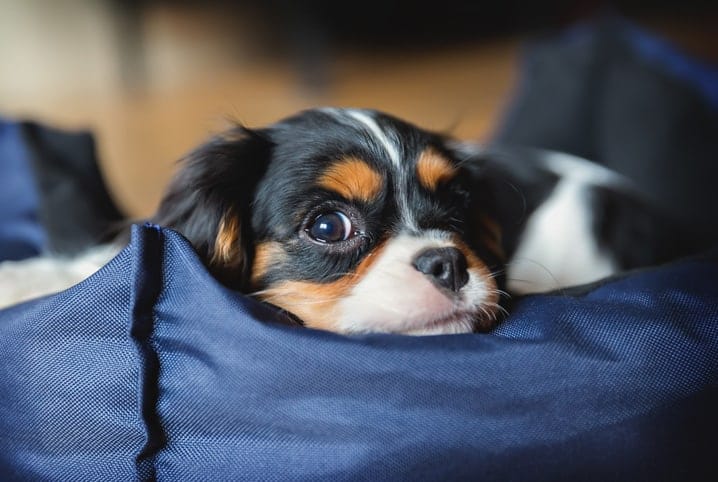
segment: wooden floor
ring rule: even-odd
[[[0,116],[29,118],[67,129],[89,129],[96,135],[102,168],[119,205],[133,217],[151,214],[179,156],[233,119],[251,126],[263,125],[304,108],[322,105],[380,108],[428,128],[450,132],[461,138],[486,139],[496,125],[514,87],[522,37],[497,38],[440,49],[374,54],[346,51],[329,52],[323,60],[321,85],[306,81],[307,73],[283,56],[267,55],[252,40],[252,17],[229,22],[214,13],[187,7],[155,7],[142,16],[142,44],[128,42],[111,11],[101,2],[71,2],[61,11],[40,0],[11,1],[0,17],[0,55],[5,60],[0,66]],[[128,48],[141,52],[143,64],[138,79],[126,74],[134,59],[126,57]]]

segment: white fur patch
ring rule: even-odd
[[[362,279],[338,306],[339,330],[346,332],[394,332],[412,334],[442,334],[472,332],[475,319],[483,315],[484,305],[491,297],[490,287],[478,269],[469,269],[469,282],[459,291],[457,298],[450,298],[439,289],[422,273],[411,264],[417,254],[428,248],[455,246],[448,235],[442,232],[430,232],[419,236],[400,235],[390,241]]]
[[[116,246],[105,245],[90,250],[74,258],[45,256],[19,261],[7,261],[0,264],[0,308],[61,291],[66,289],[84,280],[95,272],[117,254],[119,250]]]
[[[546,167],[557,175],[580,183],[620,187],[630,187],[630,180],[613,171],[603,166],[579,157],[564,153],[542,151],[543,154],[542,159]]]
[[[507,268],[507,286],[511,292],[520,294],[542,292],[568,286],[591,282],[615,273],[617,269],[616,264],[610,256],[600,250],[594,235],[591,224],[593,216],[586,201],[587,172],[582,170],[578,176],[568,176],[559,181],[552,195],[530,217],[524,229],[520,243]]]

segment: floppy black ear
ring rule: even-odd
[[[215,277],[225,284],[236,289],[246,288],[253,254],[250,209],[257,184],[266,171],[271,151],[271,142],[259,132],[238,126],[221,135],[214,137],[181,160],[179,170],[167,188],[153,219],[154,223],[177,230],[188,239]]]

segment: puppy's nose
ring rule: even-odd
[[[444,288],[457,292],[468,282],[469,277],[467,269],[467,261],[465,256],[459,249],[452,247],[446,247],[444,248],[429,248],[419,253],[414,260],[412,264],[419,271],[427,276],[431,281]]]

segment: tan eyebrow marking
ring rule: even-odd
[[[348,200],[357,200],[367,202],[374,200],[377,197],[383,186],[383,177],[363,160],[352,157],[348,157],[336,162],[329,167],[319,179],[318,184],[325,189],[336,192]]]
[[[428,190],[435,191],[439,185],[455,177],[458,171],[456,167],[444,156],[442,155],[433,148],[429,147],[422,152],[416,163],[416,174],[419,181]]]

